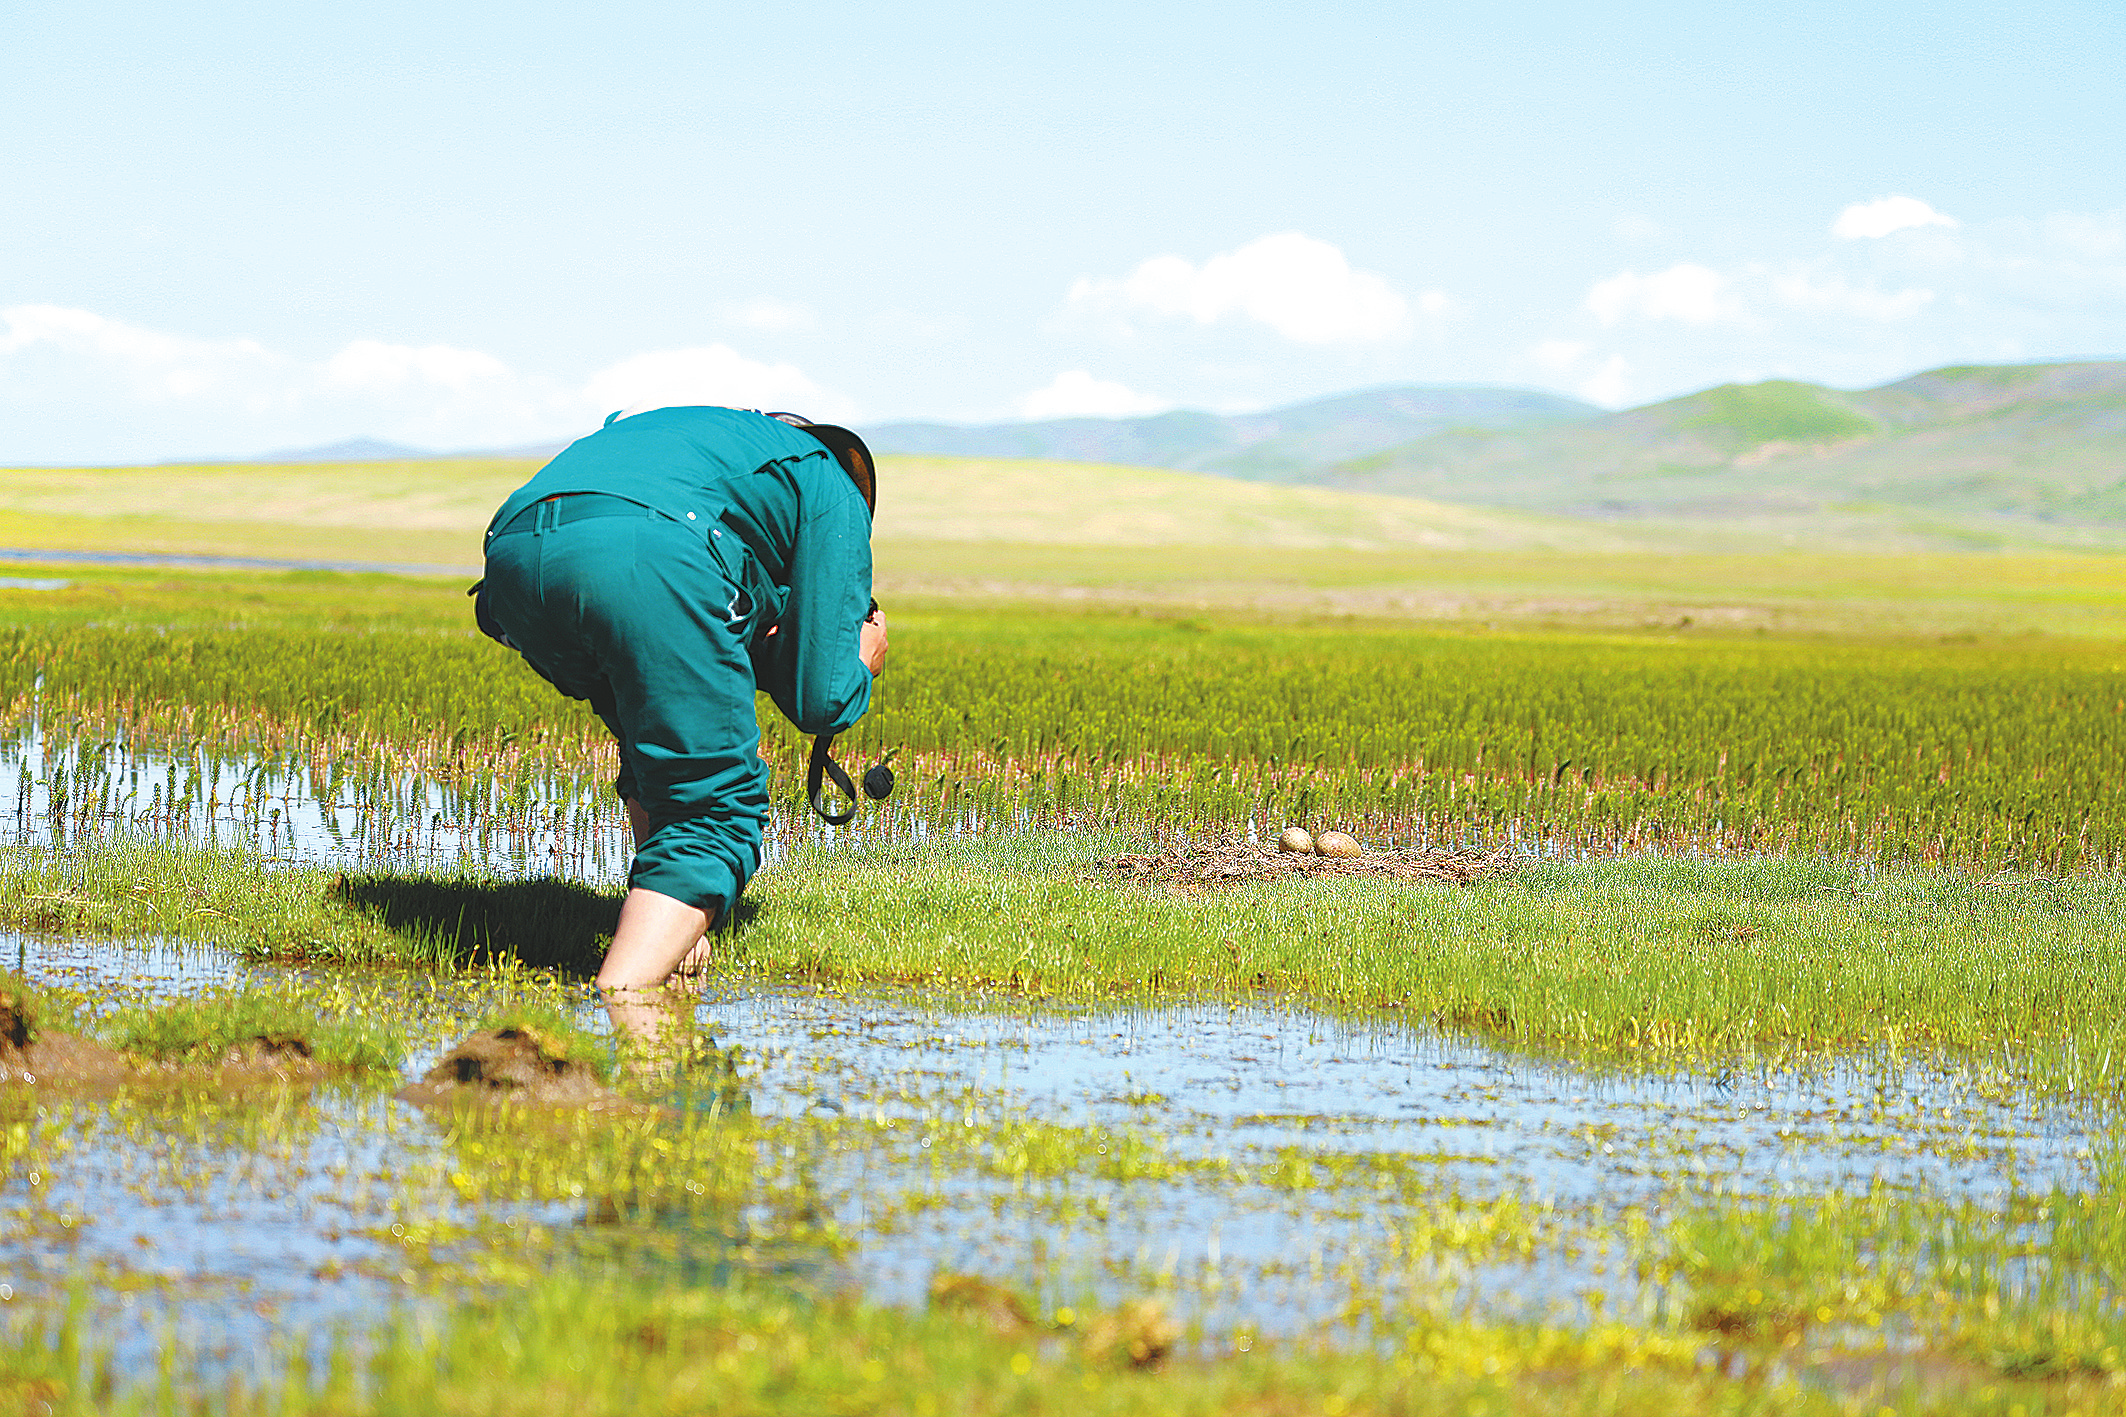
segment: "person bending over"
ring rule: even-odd
[[[754,708],[756,686],[805,734],[839,734],[864,714],[887,649],[885,621],[871,600],[871,519],[876,499],[875,466],[856,434],[789,415],[704,406],[667,406],[614,414],[600,430],[570,445],[502,504],[486,533],[486,566],[477,604],[480,624],[568,697],[587,700],[617,740],[621,767],[616,785],[634,829],[635,854],[616,933],[596,979],[617,1030],[654,1040],[658,1025],[657,993],[737,899],[758,867],[770,793]]]

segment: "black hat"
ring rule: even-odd
[[[807,432],[830,451],[852,479],[870,510],[876,514],[876,476],[874,460],[863,440],[851,430],[835,425],[819,424],[792,413],[775,411],[767,416]]]

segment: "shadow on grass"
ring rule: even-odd
[[[339,901],[377,921],[408,944],[408,956],[471,963],[512,957],[528,965],[587,975],[595,973],[616,926],[621,898],[577,883],[548,879],[518,882],[490,880],[348,875],[333,890]]]
[[[562,880],[504,881],[471,877],[461,879],[383,875],[348,875],[333,888],[334,899],[384,926],[404,942],[407,961],[479,963],[508,958],[530,966],[584,976],[595,975],[616,929],[622,895]],[[741,927],[756,912],[752,902],[741,899],[734,916]]]

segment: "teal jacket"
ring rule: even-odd
[[[859,630],[871,605],[870,512],[849,476],[824,446],[802,431],[759,413],[707,406],[662,408],[608,421],[599,431],[570,445],[504,503],[488,527],[488,538],[536,500],[567,493],[596,492],[631,500],[699,533],[704,550],[733,586],[732,618],[748,620],[756,683],[803,733],[838,733],[852,726],[868,708],[873,680],[858,657]]]

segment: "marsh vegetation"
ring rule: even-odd
[[[462,586],[366,577],[98,572],[0,592],[0,708],[7,716],[0,912],[18,1050],[61,1035],[117,1060],[100,1075],[0,1084],[0,1393],[24,1410],[1166,1412],[2116,1410],[2126,1402],[2126,1153],[2120,945],[2126,663],[2111,640],[1767,635],[1690,629],[1316,623],[1278,611],[912,602],[905,647],[850,755],[901,748],[902,793],[845,832],[813,827],[795,807],[793,739],[768,738],[781,789],[771,863],[719,945],[670,1056],[623,1057],[602,1034],[584,981],[612,927],[626,855],[608,751],[586,717],[462,626]],[[1183,872],[1117,866],[1215,846],[1261,855],[1285,825],[1352,830],[1380,860],[1486,860],[1486,870]],[[457,1086],[515,1068],[577,1073],[588,1108]],[[476,1067],[448,1061],[471,1033],[499,1041]]]

